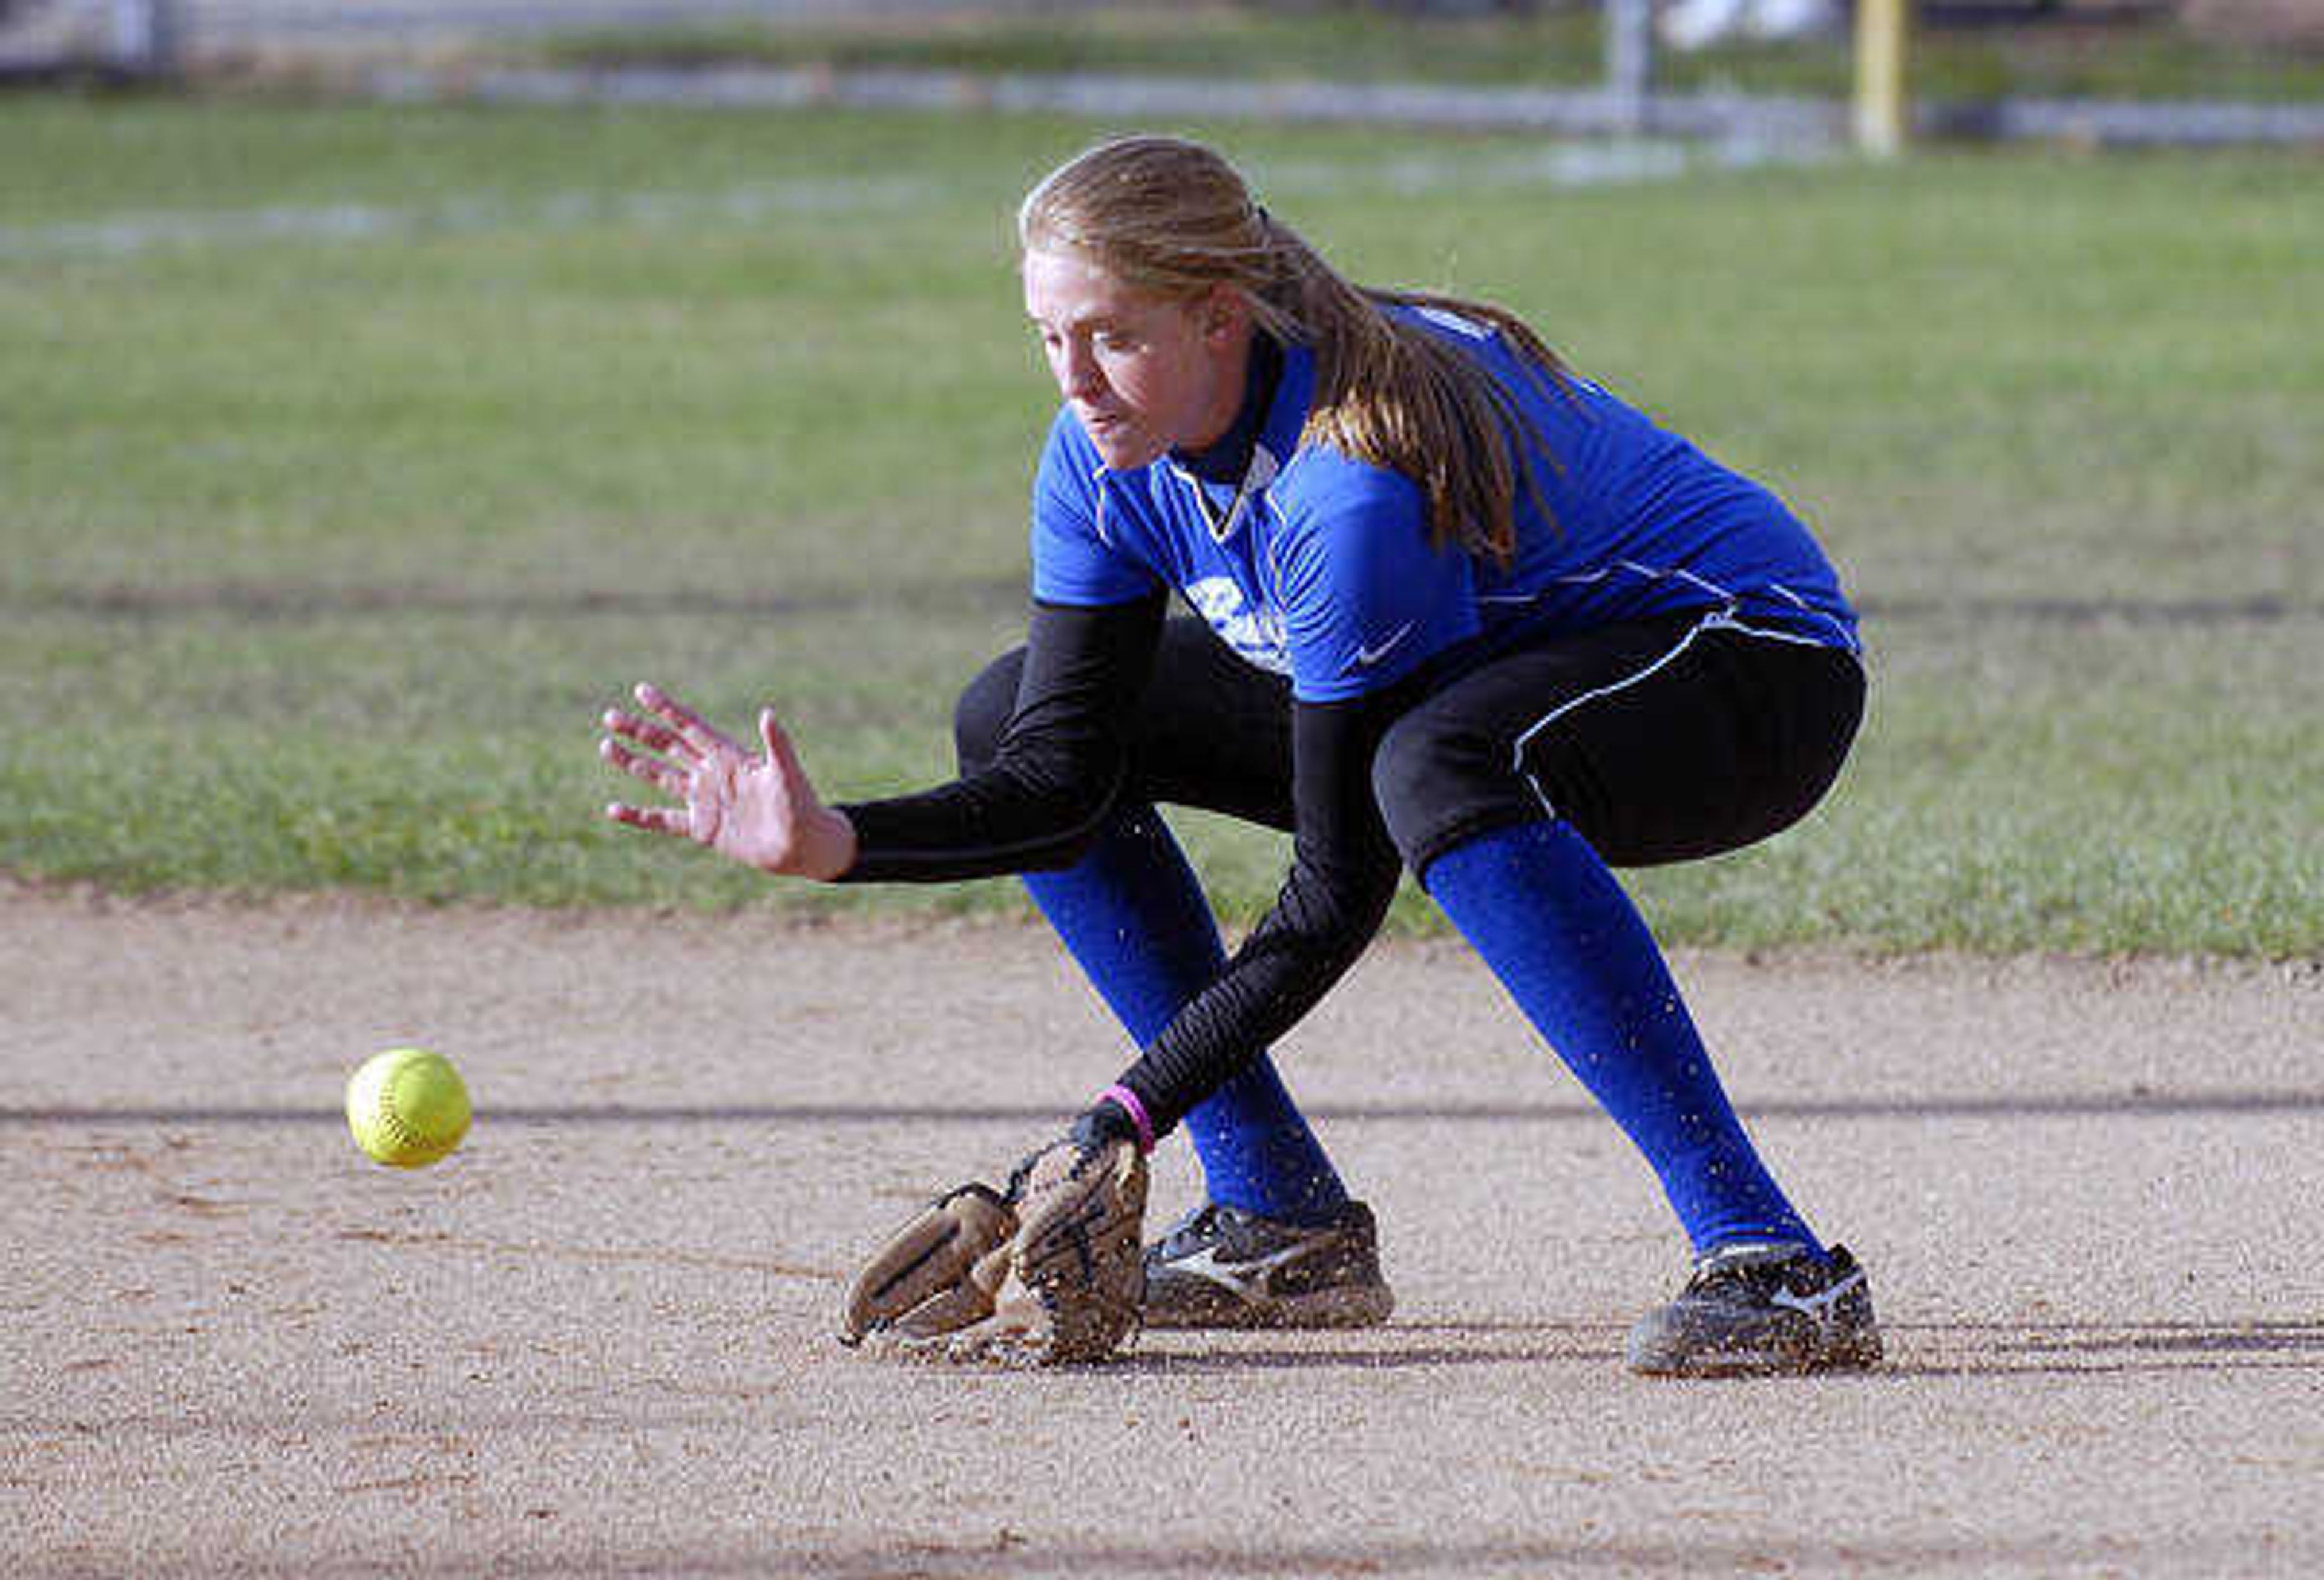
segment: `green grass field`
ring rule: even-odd
[[[1035,119],[378,107],[22,97],[0,101],[0,872],[128,890],[350,887],[409,896],[549,904],[1016,906],[1013,885],[874,894],[778,886],[597,821],[616,785],[594,758],[594,716],[637,677],[659,679],[741,729],[761,697],[780,706],[827,795],[882,794],[944,774],[956,687],[1020,626],[1025,486],[1052,398],[1020,318],[1006,225],[1024,185],[1101,128]],[[1834,798],[1802,828],[1751,853],[1636,880],[1665,936],[1682,942],[2317,955],[2324,938],[2324,363],[2316,354],[2324,243],[2317,160],[2291,154],[2087,159],[2030,152],[1730,170],[1569,187],[1553,153],[1519,140],[1196,126],[1245,162],[1271,204],[1362,278],[1490,295],[1525,310],[1578,363],[1777,486],[1817,523],[1867,610],[1877,694],[1857,759]],[[1184,826],[1231,919],[1254,916],[1278,877],[1279,841],[1194,819]],[[1409,894],[1399,923],[1432,924]]]

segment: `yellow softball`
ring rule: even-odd
[[[400,1048],[380,1052],[364,1062],[348,1081],[346,1107],[349,1128],[357,1145],[376,1162],[415,1169],[435,1162],[453,1151],[465,1136],[471,1119],[470,1098],[460,1076],[449,1061],[435,1052],[414,1048]]]

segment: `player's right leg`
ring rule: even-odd
[[[1291,823],[1288,687],[1236,657],[1203,626],[1185,620],[1168,622],[1133,739],[1132,781],[1113,817],[1084,859],[1067,870],[1026,875],[1027,890],[1138,1048],[1146,1046],[1220,971],[1225,957],[1209,901],[1154,803],[1194,805],[1286,831]],[[1376,1230],[1369,1208],[1350,1199],[1335,1170],[1262,1049],[1237,1075],[1184,1117],[1204,1177],[1206,1200],[1148,1248],[1145,1324],[1156,1327],[1357,1326],[1385,1319],[1394,1302],[1379,1266]],[[1022,654],[1011,653],[990,666],[962,695],[954,729],[964,772],[990,761],[1014,703]]]

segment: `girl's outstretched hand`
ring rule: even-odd
[[[650,684],[639,684],[634,694],[643,716],[612,708],[604,714],[600,754],[608,763],[678,800],[678,806],[611,804],[605,814],[617,822],[690,839],[737,861],[772,873],[830,880],[852,865],[855,853],[855,832],[844,815],[822,804],[771,709],[761,709],[757,724],[763,750],[755,755],[715,729],[692,710]]]

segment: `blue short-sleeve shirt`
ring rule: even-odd
[[[1534,472],[1553,521],[1519,489],[1517,555],[1507,569],[1430,540],[1423,491],[1407,478],[1302,437],[1314,398],[1314,359],[1301,347],[1286,347],[1283,369],[1240,486],[1207,482],[1168,455],[1131,472],[1108,471],[1067,409],[1053,423],[1036,481],[1032,528],[1033,594],[1045,602],[1088,606],[1127,602],[1167,585],[1250,663],[1289,677],[1294,696],[1307,702],[1345,701],[1391,684],[1462,643],[1554,634],[1696,608],[1798,640],[1855,649],[1856,619],[1823,553],[1784,502],[1587,380],[1538,374],[1485,327],[1434,309],[1396,309],[1480,360],[1528,415],[1548,447]]]

